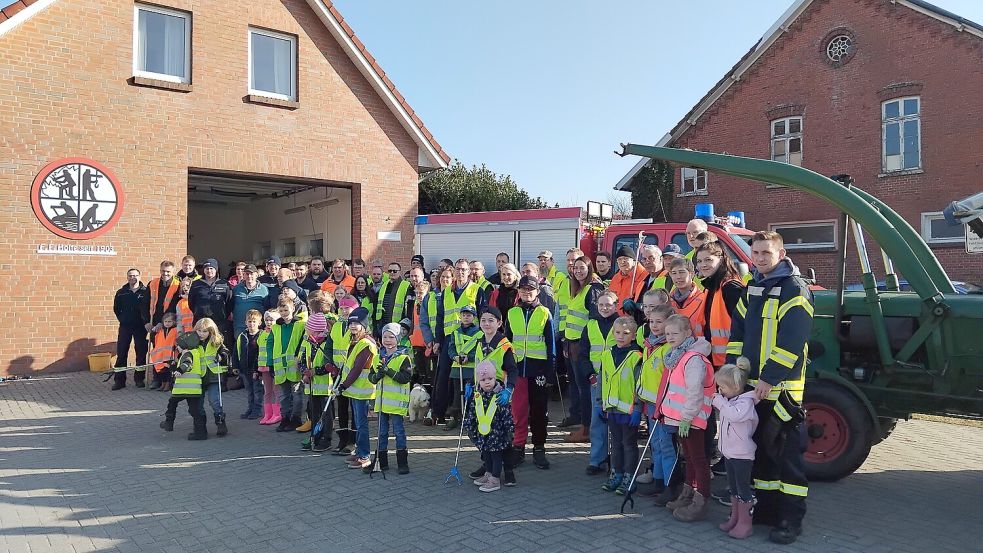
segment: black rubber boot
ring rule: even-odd
[[[550,468],[550,464],[546,456],[545,449],[545,445],[539,445],[533,447],[533,456],[534,464],[537,468],[546,470]]]
[[[503,451],[503,472],[502,485],[509,487],[513,487],[516,486],[516,480],[514,472],[514,462],[515,456],[514,451],[515,447],[510,447]]]
[[[388,464],[388,450],[381,450],[377,452],[376,458],[373,463],[370,464],[362,469],[363,473],[370,474],[375,471],[377,466],[379,471],[387,471],[389,467]]]
[[[174,427],[174,418],[168,419],[165,418],[160,424],[160,428],[164,430],[169,432],[173,431]]]
[[[396,457],[398,470],[398,474],[407,474],[410,472],[408,464],[408,449],[396,449]]]
[[[215,419],[217,429],[216,434],[218,437],[222,437],[228,435],[228,429],[226,423],[225,415],[221,415]]]
[[[194,431],[188,435],[188,440],[195,441],[202,440],[206,440],[208,437],[206,426],[206,420],[204,417],[194,418]]]

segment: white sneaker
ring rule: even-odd
[[[500,479],[489,475],[487,480],[484,484],[479,487],[479,491],[484,492],[492,492],[497,491],[501,489]]]
[[[638,475],[635,479],[635,483],[642,484],[648,484],[653,482],[653,476],[651,470],[647,469],[642,475]]]
[[[473,480],[474,485],[478,486],[482,486],[486,484],[491,476],[492,475],[488,472],[487,471],[484,475],[478,478]]]

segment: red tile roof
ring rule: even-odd
[[[1,10],[0,11],[0,22],[4,21],[11,18],[19,12],[37,1],[38,0],[19,0]]]

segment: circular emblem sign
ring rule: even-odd
[[[67,158],[50,163],[44,167],[34,180],[31,191],[31,201],[34,212],[38,219],[48,230],[61,237],[78,240],[95,238],[109,230],[117,223],[121,215],[124,198],[123,191],[114,175],[104,166],[95,161],[84,158]]]

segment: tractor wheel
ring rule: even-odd
[[[810,382],[806,389],[803,403],[808,415],[805,422],[809,440],[804,457],[806,473],[810,480],[834,481],[851,474],[861,466],[868,456],[871,446],[870,434],[871,426],[867,412],[860,400],[844,387],[828,381],[817,380]]]
[[[875,439],[872,445],[876,445],[889,437],[896,427],[898,423],[898,419],[889,417],[879,417],[878,419],[880,430],[879,434]]]

